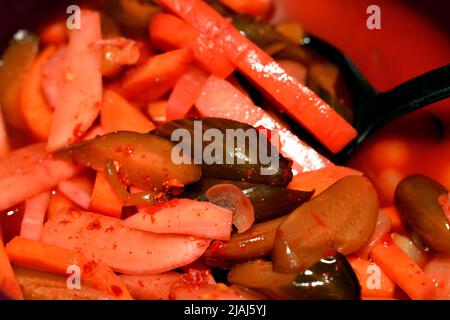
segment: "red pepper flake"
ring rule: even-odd
[[[83,268],[83,272],[87,274],[89,274],[93,272],[97,267],[98,263],[93,260],[91,260],[84,264]]]
[[[77,141],[78,140],[81,139],[84,134],[84,131],[81,129],[82,125],[81,123],[78,123],[75,127],[73,131],[73,135]]]
[[[389,246],[393,244],[392,238],[391,237],[389,233],[385,233],[380,239],[380,243],[382,243],[386,246]]]
[[[112,226],[108,227],[105,231],[105,233],[111,232],[115,229],[113,228],[115,227]]]
[[[143,281],[142,280],[138,280],[138,285],[143,288],[145,287]]]
[[[64,220],[59,221],[59,224],[65,225],[69,223],[70,223],[70,221],[66,219]]]
[[[325,228],[326,228],[326,225],[325,224],[318,215],[313,212],[311,212],[310,215],[316,222],[319,225]]]
[[[133,156],[135,149],[135,147],[131,144],[130,144],[126,146],[123,153],[125,157],[129,157]]]
[[[90,223],[87,227],[87,230],[97,230],[101,229],[101,225],[100,221],[96,218],[95,220]]]
[[[113,247],[114,250],[117,249],[117,244],[115,243],[114,242]]]
[[[283,238],[284,234],[283,230],[279,229],[277,231],[277,235],[279,238]]]
[[[110,287],[112,292],[115,296],[121,296],[123,293],[122,289],[118,286],[117,285],[113,285]]]
[[[205,270],[189,269],[188,272],[182,275],[181,280],[182,284],[188,286],[200,286],[205,285],[209,283],[210,275],[210,270]]]
[[[214,240],[210,246],[210,249],[212,253],[216,255],[220,255],[224,253],[224,242],[217,240],[215,242]]]

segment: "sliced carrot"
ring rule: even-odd
[[[226,55],[224,51],[220,47],[215,45],[213,40],[198,32],[188,24],[179,18],[169,14],[164,13],[160,13],[153,16],[150,23],[149,28],[150,39],[153,44],[164,50],[171,50],[186,47],[192,50],[196,63],[205,70],[221,78],[226,78],[233,72],[235,68]]]
[[[153,102],[149,102],[147,109],[147,113],[152,120],[153,122],[160,123],[167,121],[167,100],[160,100]]]
[[[261,17],[266,16],[269,12],[273,5],[272,0],[220,0],[223,4],[231,9],[236,12],[242,14],[252,16]]]
[[[50,200],[48,207],[47,216],[48,219],[52,219],[56,214],[59,210],[66,208],[78,208],[77,205],[64,195],[61,193],[57,191],[53,191],[51,195]]]
[[[194,105],[207,79],[207,74],[201,70],[193,66],[191,66],[179,80],[174,87],[167,103],[167,119],[168,121],[176,119],[180,119],[186,116]]]
[[[121,218],[122,208],[123,204],[109,184],[103,172],[97,172],[94,186],[90,203],[90,210],[96,212],[109,216],[117,218]]]
[[[68,29],[66,25],[66,22],[64,18],[57,18],[59,19],[54,19],[46,23],[40,28],[39,32],[39,36],[41,43],[45,45],[54,44],[61,44],[67,41],[68,35]]]
[[[214,44],[224,49],[228,57],[238,68],[242,72],[277,101],[282,109],[306,128],[310,132],[326,147],[333,152],[339,152],[352,140],[356,137],[357,133],[353,127],[333,109],[313,92],[284,71],[276,61],[256,45],[242,35],[232,24],[206,3],[200,0],[160,0],[161,3],[183,19],[199,32],[214,40]]]
[[[96,44],[101,38],[100,16],[98,12],[83,9],[81,12],[81,19],[83,23],[83,28],[79,30],[75,29],[70,31],[70,38],[64,60],[64,83],[56,101],[55,110],[47,145],[47,151],[54,151],[69,144],[79,140],[90,127],[96,118],[100,110],[102,95],[101,52],[101,47]]]
[[[197,260],[206,250],[211,241],[187,236],[168,234],[157,234],[129,228],[124,226],[121,220],[87,212],[71,209],[60,211],[45,224],[42,240],[47,243],[58,245],[70,249],[79,249],[89,257],[103,262],[116,271],[127,274],[158,274],[178,268]]]
[[[101,124],[105,134],[106,133],[123,130],[128,131],[133,131],[142,133],[146,133],[155,128],[154,124],[136,107],[132,105],[124,98],[112,90],[105,90],[100,114]]]
[[[130,292],[134,299],[139,300],[168,300],[169,298],[172,285],[182,277],[182,274],[175,272],[169,272],[155,275],[121,275],[119,276],[122,280]]]
[[[199,96],[196,102],[196,108],[203,117],[214,117],[225,118],[247,123],[255,127],[263,127],[269,130],[277,131],[280,140],[281,148],[281,153],[285,156],[293,160],[293,171],[294,175],[299,173],[318,169],[332,165],[328,160],[319,154],[312,148],[306,144],[290,131],[281,125],[263,110],[253,104],[249,97],[248,97],[227,81],[214,76],[210,76],[203,87]]]
[[[231,235],[233,212],[229,210],[221,208],[208,202],[204,202],[188,199],[175,199],[167,203],[150,207],[135,214],[124,221],[124,225],[133,228],[158,233],[166,233],[181,234],[210,239],[223,240],[228,241]]]
[[[434,298],[434,285],[432,281],[414,261],[392,242],[392,238],[388,235],[383,243],[380,243],[374,247],[370,253],[370,257],[381,269],[392,280],[413,300],[426,300]]]
[[[392,224],[392,228],[393,232],[396,232],[400,234],[406,234],[405,231],[401,218],[399,213],[395,207],[391,206],[392,207],[387,207],[381,208],[381,211],[388,215],[390,219]]]
[[[358,278],[361,288],[361,295],[365,297],[375,297],[392,298],[394,294],[395,287],[395,283],[382,271],[380,269],[376,264],[367,260],[356,258],[350,258],[348,259]]]
[[[95,288],[110,294],[119,299],[132,299],[126,287],[117,275],[108,267],[102,263],[87,259],[82,253],[63,248],[56,245],[48,244],[41,241],[34,240],[21,237],[16,237],[6,245],[6,251],[8,256],[13,264],[20,266],[62,275],[68,275],[67,270],[69,266],[76,265],[81,269],[81,279]]]
[[[364,174],[359,171],[346,167],[340,166],[329,166],[321,169],[307,172],[294,176],[292,181],[288,186],[288,188],[293,189],[307,191],[315,191],[314,196],[320,194],[330,186],[339,180],[347,176],[357,175],[360,176]]]
[[[20,236],[27,238],[36,240],[40,240],[43,230],[44,221],[50,199],[50,192],[46,191],[36,196],[29,198],[25,201],[25,208],[24,215],[22,220],[21,227]]]
[[[161,54],[153,56],[145,63],[135,68],[127,73],[122,83],[121,94],[130,99],[142,101],[154,101],[160,98],[172,88],[185,71],[192,59],[192,54],[190,50],[185,48],[171,51]]]
[[[10,261],[4,247],[3,242],[0,237],[0,292],[6,296],[11,299],[22,300],[23,296],[20,288],[18,283],[17,283],[15,275],[11,266]]]
[[[24,76],[20,91],[20,103],[24,120],[31,133],[38,139],[44,141],[47,139],[50,130],[53,113],[42,92],[41,87],[41,72],[42,66],[46,63],[56,50],[55,46],[48,46],[39,55],[29,70]]]
[[[13,151],[6,157],[0,160],[0,188],[2,191],[0,194],[0,210],[5,210],[23,201],[28,198],[49,190],[61,181],[69,178],[75,175],[79,169],[74,165],[64,161],[53,159],[50,155],[45,152],[45,144],[35,144]]]
[[[5,124],[2,111],[0,109],[0,158],[4,157],[6,155],[10,152],[10,145],[8,137],[8,135]]]
[[[93,190],[93,180],[88,173],[83,173],[76,176],[66,180],[59,182],[58,186],[58,190],[68,198],[80,207],[84,209],[88,209],[90,204],[91,195]]]

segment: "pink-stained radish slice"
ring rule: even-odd
[[[194,105],[200,93],[202,88],[208,77],[204,71],[195,67],[191,66],[177,82],[172,91],[168,100],[166,114],[168,121],[176,119],[180,119],[186,116]]]
[[[209,245],[210,240],[181,235],[167,234],[158,234],[130,228],[123,225],[121,220],[71,208],[61,210],[47,221],[44,227],[42,241],[51,244],[74,250],[79,250],[88,258],[101,261],[117,272],[128,274],[160,274],[189,264],[201,257]]]
[[[70,31],[70,39],[63,59],[64,69],[63,83],[61,87],[60,91],[57,95],[54,115],[46,149],[49,151],[54,151],[76,141],[80,140],[96,119],[101,107],[102,91],[101,58],[101,46],[95,44],[101,39],[100,16],[98,12],[83,9],[81,12],[81,19],[83,26],[80,30],[75,29]]]
[[[37,195],[54,187],[61,181],[72,177],[77,174],[79,168],[70,163],[52,158],[52,156],[46,153],[44,144],[38,143],[11,152],[7,157],[0,159],[0,190],[3,190],[0,194],[0,210],[4,210],[13,206],[29,198]]]
[[[281,125],[262,109],[254,105],[251,99],[227,81],[211,75],[206,82],[196,102],[196,107],[202,116],[207,117],[220,117],[242,122],[244,122],[257,128],[265,128],[269,130],[276,130],[279,134],[281,149],[281,153],[285,156],[293,160],[292,170],[294,175],[304,172],[320,169],[332,165],[330,161],[318,153],[311,147],[302,141],[290,131]]]
[[[128,227],[158,233],[166,233],[181,234],[210,239],[223,240],[228,241],[231,235],[233,214],[232,211],[219,207],[211,203],[188,199],[174,199],[163,205],[158,205],[146,208],[132,216],[124,220],[123,224]]]
[[[86,210],[89,208],[90,204],[91,197],[93,189],[93,181],[87,175],[81,174],[70,179],[62,181],[58,184],[58,190],[77,205]]]
[[[27,199],[25,203],[25,209],[24,214],[21,225],[20,236],[31,239],[36,240],[40,240],[42,235],[45,217],[49,203],[50,199],[50,192],[48,191],[42,193],[38,195]]]

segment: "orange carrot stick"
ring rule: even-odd
[[[44,142],[48,137],[50,130],[53,114],[53,112],[41,89],[41,71],[44,64],[52,57],[56,50],[56,47],[52,46],[47,46],[40,54],[24,77],[20,91],[20,104],[24,120],[31,133],[38,139]]]
[[[81,271],[81,279],[95,288],[113,295],[119,299],[132,299],[126,287],[117,275],[108,267],[102,263],[87,259],[80,253],[54,245],[44,243],[40,241],[28,239],[21,237],[16,237],[6,245],[6,251],[12,263],[20,266],[63,275],[67,275],[67,268],[72,265],[76,265],[80,267]]]
[[[361,289],[361,296],[366,297],[392,298],[394,294],[395,284],[382,270],[374,263],[367,260],[356,258],[349,258],[349,261],[357,276],[360,283]]]
[[[152,122],[136,107],[132,105],[123,97],[111,90],[105,90],[100,114],[102,127],[105,133],[122,130],[133,131],[142,133],[146,133],[155,128]]]
[[[381,209],[380,211],[381,211],[388,215],[391,221],[392,225],[392,231],[401,234],[405,234],[405,230],[401,219],[399,213],[396,208],[392,206],[393,207],[386,207]]]
[[[4,246],[2,241],[0,238],[0,292],[8,296],[9,298],[19,300],[23,299],[23,295],[17,282]]]
[[[119,218],[121,217],[122,207],[122,203],[113,190],[109,184],[103,172],[97,172],[96,178],[90,204],[90,210],[96,212],[109,216]]]
[[[58,191],[56,191],[52,193],[49,204],[47,214],[48,219],[50,219],[54,216],[55,216],[58,211],[64,208],[78,208],[77,205],[64,195]]]
[[[434,299],[434,285],[432,281],[414,261],[392,242],[392,240],[388,234],[385,240],[374,247],[370,253],[370,256],[377,265],[413,300],[419,300]]]

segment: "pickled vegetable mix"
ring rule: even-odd
[[[159,299],[300,299],[450,299],[450,195],[445,186],[424,175],[407,176],[396,187],[394,206],[381,207],[377,189],[363,172],[333,163],[321,152],[338,153],[358,135],[352,125],[353,109],[340,68],[301,43],[305,32],[301,24],[292,22],[269,24],[273,6],[272,0],[142,0],[86,2],[79,9],[80,28],[68,28],[65,11],[30,30],[17,30],[2,53],[0,67],[0,295],[12,299],[100,300]],[[76,291],[69,285],[78,274]]]

